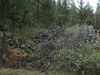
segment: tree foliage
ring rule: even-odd
[[[95,22],[94,27],[95,29],[100,30],[100,0],[97,5],[97,7],[94,19]]]
[[[20,30],[21,28],[34,26],[37,27],[47,27],[56,26],[54,25],[59,26],[63,26],[65,25],[72,26],[76,24],[83,24],[85,23],[90,25],[92,24],[93,12],[92,8],[89,4],[85,5],[84,4],[83,0],[80,0],[79,3],[79,8],[77,7],[76,6],[73,0],[72,1],[66,0],[58,0],[57,2],[54,0],[25,0],[0,0],[0,12],[1,22],[4,22],[2,21],[5,15],[6,20],[5,24],[6,22],[5,28],[7,28],[9,30],[16,30],[14,29]]]

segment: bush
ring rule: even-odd
[[[100,60],[100,53],[98,52],[94,52],[92,48],[89,44],[84,44],[82,48],[76,51],[77,50],[70,50],[66,48],[61,48],[63,49],[59,50],[59,53],[55,56],[55,60],[57,64],[58,65],[55,65],[59,67],[56,69],[64,70],[72,72],[73,71],[77,72],[77,75],[100,75],[100,62],[99,64]]]

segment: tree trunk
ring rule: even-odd
[[[5,58],[4,60],[3,57],[3,56],[6,52],[6,35],[5,30],[3,30],[1,40],[1,44],[0,57],[0,62],[3,66],[6,62]]]

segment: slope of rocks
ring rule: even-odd
[[[83,25],[85,26],[77,26],[70,28],[67,27],[59,29],[34,29],[34,30],[29,36],[28,40],[25,40],[22,38],[17,37],[8,35],[7,38],[7,45],[9,46],[10,50],[12,50],[14,54],[19,54],[23,56],[23,58],[19,59],[21,58],[14,60],[15,61],[9,63],[8,67],[17,68],[24,68],[29,67],[38,69],[43,68],[44,65],[45,69],[50,68],[50,67],[54,61],[53,58],[54,55],[56,55],[57,51],[61,49],[63,47],[67,48],[71,50],[73,49],[76,50],[82,47],[82,45],[87,43],[93,45],[95,44],[96,46],[97,38],[96,40],[96,35],[95,31],[92,26],[87,26]]]

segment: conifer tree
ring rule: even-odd
[[[79,3],[78,16],[79,21],[78,19],[79,23],[80,24],[84,24],[84,20],[85,18],[84,13],[85,15],[84,8],[84,4],[83,0],[81,0],[77,3]]]
[[[51,25],[53,21],[52,6],[52,0],[45,0],[41,2],[41,12],[40,16],[41,22],[40,20],[41,24],[43,24],[44,26],[48,26],[47,27]]]
[[[63,13],[62,15],[62,9],[61,0],[58,0],[57,3],[55,15],[56,17],[55,16],[55,21],[57,26],[62,26],[62,21],[63,23],[62,18]]]
[[[94,28],[98,30],[100,30],[100,0],[97,5],[97,9],[95,15],[94,22],[95,20]]]
[[[74,26],[72,25],[78,24],[78,18],[77,20],[78,17],[77,12],[77,8],[74,1],[72,0],[71,4],[71,8],[69,9],[69,13],[70,12],[68,17],[69,19],[69,24],[68,22],[69,26]]]
[[[1,42],[0,55],[1,61],[0,62],[4,61],[6,60],[2,59],[3,55],[7,50],[6,41],[6,32],[12,31],[12,33],[15,32],[19,31],[17,32],[19,32],[18,35],[20,32],[21,31],[27,27],[30,26],[30,22],[31,18],[29,18],[30,16],[30,8],[29,10],[30,6],[30,0],[0,0],[0,25],[1,23],[0,28],[2,32]]]
[[[62,17],[63,25],[66,25],[68,23],[69,19],[68,20],[69,10],[69,5],[70,1],[68,0],[63,0],[62,3],[62,15],[63,19]]]
[[[93,10],[90,4],[88,2],[86,6],[85,7],[85,11],[84,9],[86,19],[85,17],[85,23],[88,25],[93,25],[93,17],[94,15]]]

